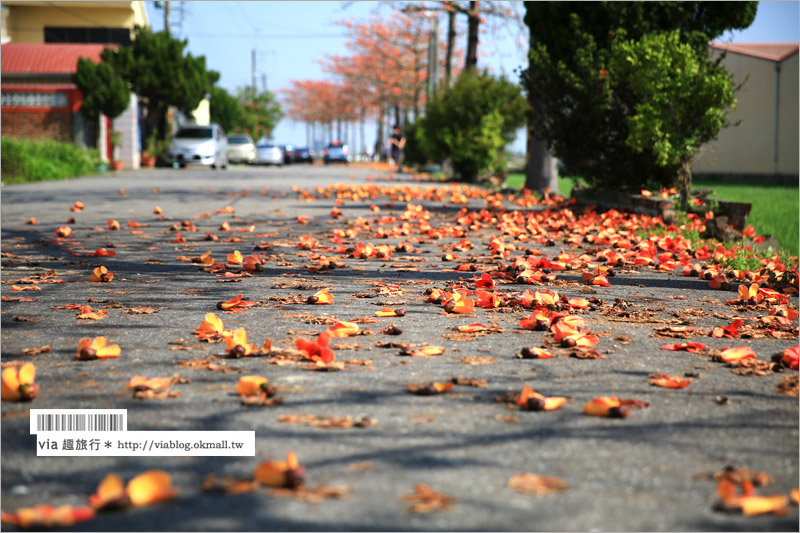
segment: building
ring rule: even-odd
[[[114,130],[122,132],[119,156],[126,168],[139,168],[141,146],[138,103],[134,94],[128,109],[111,124],[104,116],[97,124],[89,124],[80,111],[83,96],[71,80],[80,56],[97,62],[104,47],[129,44],[134,35],[135,25],[149,25],[143,2],[74,1],[50,2],[12,0],[2,2],[2,59],[0,63],[2,102],[2,135],[53,139],[93,145],[95,138],[102,158],[111,158],[110,132]]]
[[[712,54],[717,57],[727,50],[724,62],[737,84],[744,82],[743,87],[736,93],[737,101],[736,109],[728,116],[732,125],[740,121],[738,126],[730,126],[720,131],[718,139],[702,147],[692,167],[693,174],[721,175],[798,182],[798,148],[800,141],[798,134],[798,104],[800,100],[798,93],[798,43],[770,44],[711,43]]]

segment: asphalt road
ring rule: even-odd
[[[775,480],[758,493],[785,494],[798,485],[798,400],[778,393],[777,385],[793,372],[744,377],[704,355],[660,350],[662,343],[683,341],[652,337],[653,328],[676,318],[674,313],[691,307],[693,326],[726,326],[737,310],[721,302],[736,295],[710,289],[707,282],[644,269],[616,275],[610,287],[587,288],[575,272],[560,273],[552,288],[569,296],[601,298],[604,307],[581,315],[599,336],[602,359],[579,359],[557,349],[552,360],[517,359],[522,346],[541,346],[549,336],[518,327],[529,311],[502,313],[476,309],[472,315],[446,315],[422,293],[428,288],[444,288],[463,277],[470,285],[473,272],[443,272],[454,264],[441,261],[444,246],[459,241],[451,236],[414,245],[426,254],[395,254],[390,260],[342,258],[345,267],[328,272],[309,273],[310,253],[297,247],[300,234],[310,234],[328,248],[331,230],[402,212],[406,202],[383,197],[344,202],[342,219],[330,219],[335,198],[301,201],[291,187],[313,189],[338,183],[365,184],[368,176],[381,178],[380,185],[433,186],[401,175],[384,182],[385,173],[367,169],[315,167],[233,168],[226,171],[159,169],[64,181],[2,187],[2,296],[34,297],[35,302],[2,302],[2,361],[33,361],[37,367],[38,397],[31,403],[2,403],[2,509],[8,511],[38,503],[82,505],[109,471],[127,478],[154,467],[167,471],[180,491],[176,498],[155,505],[102,514],[74,529],[92,531],[450,530],[613,531],[797,531],[799,510],[793,505],[788,515],[748,517],[715,511],[716,483],[708,476],[730,465],[769,473]],[[256,457],[37,457],[27,415],[29,408],[127,408],[129,430],[255,430]],[[288,347],[299,334],[310,337],[326,328],[312,318],[328,315],[346,320],[372,316],[383,306],[406,309],[406,315],[361,325],[374,334],[334,340],[337,361],[373,361],[368,365],[348,364],[341,372],[313,372],[296,365],[276,365],[261,356],[227,361],[229,367],[270,378],[286,400],[281,406],[242,407],[234,391],[239,374],[178,367],[176,361],[223,354],[225,345],[199,343],[192,333],[208,312],[216,312],[228,328],[244,327],[257,346],[270,337],[275,348]],[[259,461],[283,458],[291,450],[306,468],[306,486],[349,486],[347,497],[314,503],[271,495],[268,488],[235,496],[200,492],[206,474],[249,476]],[[246,256],[261,242],[272,243],[264,271],[236,282],[226,281],[176,257],[211,253],[219,261],[238,248]],[[171,386],[181,397],[161,400],[135,400],[125,385],[132,376],[170,376],[176,373],[192,382]],[[494,398],[521,390],[523,385],[570,401],[554,412],[526,412],[508,409]],[[651,403],[622,420],[585,416],[581,407],[594,397],[612,395]],[[331,429],[278,422],[286,414],[373,418],[379,423],[365,428]],[[508,478],[523,472],[562,478],[569,489],[545,495],[528,495],[507,487]],[[455,499],[448,510],[412,514],[402,497],[422,483]],[[797,343],[797,339],[719,339],[691,338],[714,349],[747,344],[764,360]],[[101,335],[123,347],[119,359],[79,361],[74,357],[79,339]],[[456,385],[450,393],[434,396],[409,395],[407,383],[450,380],[455,377],[487,381],[485,388]],[[398,349],[377,347],[384,342],[427,343],[444,347],[445,354],[427,358],[401,357]],[[674,390],[649,386],[649,373],[695,374],[689,388]],[[51,270],[65,283],[40,285],[40,292],[13,292],[14,282]],[[461,206],[427,200],[414,202],[432,210],[431,226],[454,221]],[[455,335],[454,326],[497,322],[504,332],[469,339]],[[109,311],[102,321],[76,320],[76,311],[50,308],[75,303]],[[240,294],[259,304],[244,312],[223,315],[215,305]],[[492,229],[469,233],[476,250],[459,254],[487,257]],[[617,297],[627,301],[637,320],[619,319],[605,313]],[[333,305],[309,305],[303,301],[321,287],[332,287]],[[102,264],[116,275],[109,284],[89,283],[91,269]],[[74,242],[55,243],[55,230],[71,217]],[[171,243],[181,221],[192,221],[199,232],[180,230],[187,243]],[[397,244],[400,238],[376,239],[367,230],[351,241]],[[112,243],[117,256],[102,258],[81,256]],[[548,257],[571,249],[560,243],[539,248]],[[391,322],[403,329],[396,338],[379,332]],[[235,229],[255,225],[255,232],[219,230],[224,221]],[[23,350],[51,345],[49,353],[22,355]],[[508,294],[528,287],[504,283],[497,288]],[[111,218],[123,224],[119,232],[106,229]],[[82,212],[67,211],[78,199],[86,205]],[[218,243],[203,240],[208,230],[221,237]],[[483,209],[483,201],[472,200],[470,208]],[[299,215],[315,217],[299,225]],[[396,290],[379,294],[386,283]]]

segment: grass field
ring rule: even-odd
[[[701,189],[710,189],[714,191],[712,197],[718,200],[749,203],[753,206],[746,222],[753,226],[758,235],[773,235],[783,249],[794,255],[798,255],[798,216],[800,212],[799,191],[797,186],[768,184],[759,184],[751,182],[737,183],[726,182],[716,179],[695,179],[692,188]],[[559,193],[568,197],[577,178],[559,178]],[[519,173],[509,174],[505,187],[521,188],[524,183],[524,175]]]

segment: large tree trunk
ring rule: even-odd
[[[686,213],[688,209],[688,203],[691,190],[692,178],[690,165],[689,161],[682,161],[678,179],[679,185],[681,210]]]
[[[381,106],[378,119],[377,125],[376,138],[376,142],[375,146],[376,154],[381,162],[386,160],[383,148],[385,143],[384,130],[385,112],[385,108]]]
[[[550,153],[545,142],[536,138],[532,133],[530,127],[527,128],[527,155],[525,188],[542,193],[549,189],[551,193],[558,193],[558,174],[556,161]]]
[[[456,21],[456,15],[455,11],[451,9],[448,13],[448,21],[447,44],[445,71],[445,88],[449,88],[451,83],[452,73],[452,64],[453,52],[455,44],[456,31],[455,27]]]
[[[477,65],[477,51],[479,39],[479,31],[480,19],[479,6],[480,2],[476,1],[469,1],[468,26],[468,36],[466,56],[465,70],[474,69]]]

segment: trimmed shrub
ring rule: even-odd
[[[429,158],[451,157],[456,176],[466,181],[474,181],[479,175],[505,171],[505,146],[514,140],[516,132],[525,122],[525,100],[518,85],[503,78],[494,78],[485,73],[469,70],[464,72],[450,89],[436,96],[427,107],[425,116],[420,122],[422,152],[430,149]]]
[[[84,148],[70,143],[66,143],[53,140],[31,140],[4,136],[0,141],[2,176],[2,181],[8,183],[16,183],[55,180],[80,176],[97,173],[101,162],[97,150]]]

